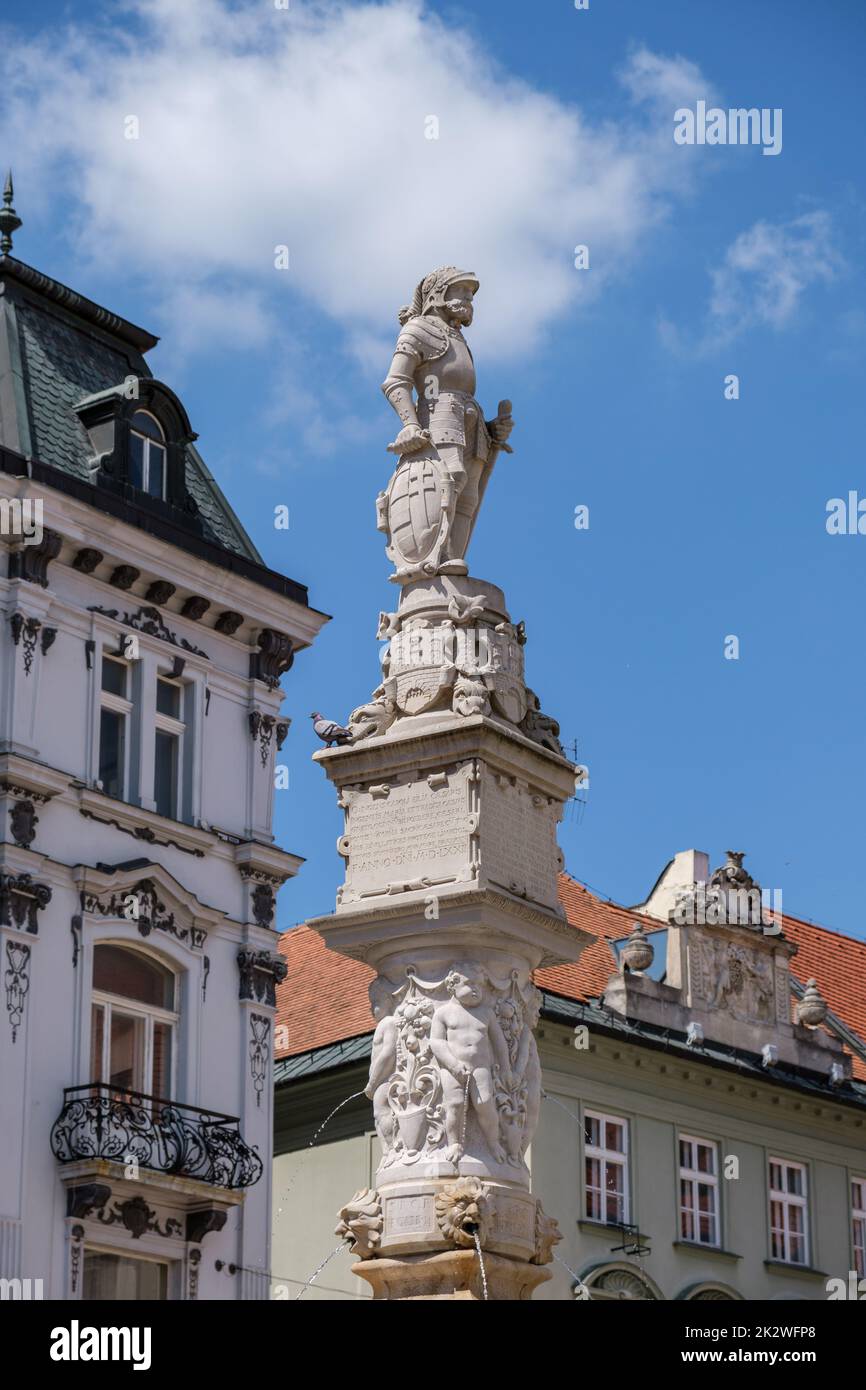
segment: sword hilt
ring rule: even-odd
[[[504,399],[499,401],[497,416],[496,418],[502,420],[510,418],[512,414],[512,403],[509,399]],[[512,447],[506,442],[496,444],[497,448],[510,454],[513,452]]]

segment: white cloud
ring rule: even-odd
[[[661,344],[676,356],[705,356],[723,347],[748,330],[765,328],[780,331],[794,325],[807,290],[816,284],[831,282],[846,266],[835,244],[831,214],[823,210],[815,210],[776,224],[761,219],[736,237],[721,257],[719,264],[710,268],[710,297],[702,325],[690,328],[673,322],[665,313],[658,316],[657,329]]]
[[[678,107],[693,105],[701,98],[711,105],[715,102],[715,92],[697,65],[683,56],[667,57],[640,46],[632,52],[620,76],[624,85],[636,101],[650,102],[669,115],[669,123],[665,130],[666,140],[673,140],[674,114]]]
[[[726,341],[753,326],[764,326],[779,330],[788,326],[796,317],[804,293],[812,284],[833,279],[842,266],[842,260],[833,243],[831,218],[826,211],[816,210],[782,223],[758,222],[737,237],[726,252],[722,264],[711,272],[712,287],[707,335]]]
[[[692,62],[636,50],[620,75],[628,99],[615,122],[591,123],[578,110],[496,67],[477,39],[436,17],[417,0],[319,5],[294,0],[287,11],[252,0],[131,0],[88,29],[52,27],[33,42],[8,32],[0,60],[5,107],[0,143],[16,165],[22,211],[68,205],[79,246],[103,263],[150,276],[162,299],[184,294],[191,316],[187,340],[214,321],[216,285],[230,277],[247,290],[246,330],[253,342],[269,311],[289,316],[273,264],[274,246],[290,246],[290,291],[340,323],[347,347],[363,360],[393,333],[394,316],[422,274],[440,263],[459,262],[480,273],[482,288],[473,343],[490,358],[522,355],[556,320],[630,265],[642,239],[690,184],[694,162],[672,139],[672,109],[709,88]],[[575,271],[572,248],[579,242],[591,247],[591,271]],[[124,139],[124,117],[139,117],[140,139]],[[440,139],[423,136],[428,115],[439,117]],[[17,244],[26,256],[26,227]]]
[[[172,284],[161,302],[163,341],[160,349],[161,371],[166,360],[175,371],[189,358],[224,350],[227,342],[240,349],[259,348],[267,341],[275,331],[275,320],[258,292],[230,293],[200,284]]]

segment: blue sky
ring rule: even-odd
[[[526,620],[528,680],[591,772],[584,804],[569,808],[560,839],[573,876],[625,904],[641,900],[677,849],[744,849],[755,877],[783,893],[785,910],[863,937],[865,536],[828,536],[827,500],[866,490],[864,461],[863,104],[866,10],[841,0],[708,3],[569,3],[324,6],[141,1],[111,6],[6,3],[0,42],[0,163],[15,166],[19,256],[163,336],[151,366],[183,395],[204,456],[269,564],[309,584],[311,602],[335,617],[285,680],[290,788],[278,794],[277,840],[309,861],[281,895],[280,926],[331,910],[341,867],[333,846],[341,826],[331,787],[313,763],[312,708],[341,719],[377,685],[376,615],[394,599],[373,501],[389,474],[393,417],[380,392],[400,305],[434,264],[464,262],[482,279],[471,338],[479,370],[479,396],[492,415],[501,396],[514,401],[514,456],[499,459],[470,554],[472,572],[505,588],[513,618]],[[673,110],[703,98],[722,107],[782,108],[783,148],[775,158],[752,146],[676,147]],[[590,245],[590,270],[574,270],[573,247]],[[274,507],[290,506],[290,531],[274,530]],[[589,531],[574,529],[575,505],[590,506]],[[739,661],[724,660],[725,635],[740,637]],[[274,247],[289,246],[289,271],[274,270]],[[723,398],[727,374],[739,376],[740,399]],[[439,117],[439,140],[424,138],[427,115]],[[137,141],[123,136],[130,113],[141,122]]]

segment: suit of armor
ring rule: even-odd
[[[401,327],[390,369],[382,389],[404,426],[390,450],[399,454],[398,468],[387,494],[380,495],[380,527],[391,535],[390,551],[398,567],[398,579],[412,578],[413,572],[467,574],[465,556],[490,472],[502,443],[494,440],[475,395],[476,379],[473,358],[459,326],[443,317],[448,289],[458,281],[478,287],[475,277],[450,267],[434,273],[419,285],[412,308],[401,312]],[[444,519],[437,538],[431,542],[437,527],[434,501],[419,495],[436,489]],[[510,415],[499,417],[492,427],[510,430]],[[388,514],[395,495],[395,482],[399,484],[396,520]],[[412,502],[403,501],[408,492]]]

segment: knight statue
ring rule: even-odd
[[[501,401],[496,418],[487,422],[475,397],[476,381],[473,357],[461,331],[473,319],[473,298],[480,284],[474,274],[451,266],[433,271],[418,284],[411,304],[399,311],[400,331],[390,369],[382,389],[403,424],[389,450],[399,458],[388,488],[377,498],[378,528],[388,536],[387,553],[395,565],[394,582],[405,584],[429,575],[467,575],[465,557],[483,495],[499,451],[511,452],[508,440],[513,426],[510,401]]]

